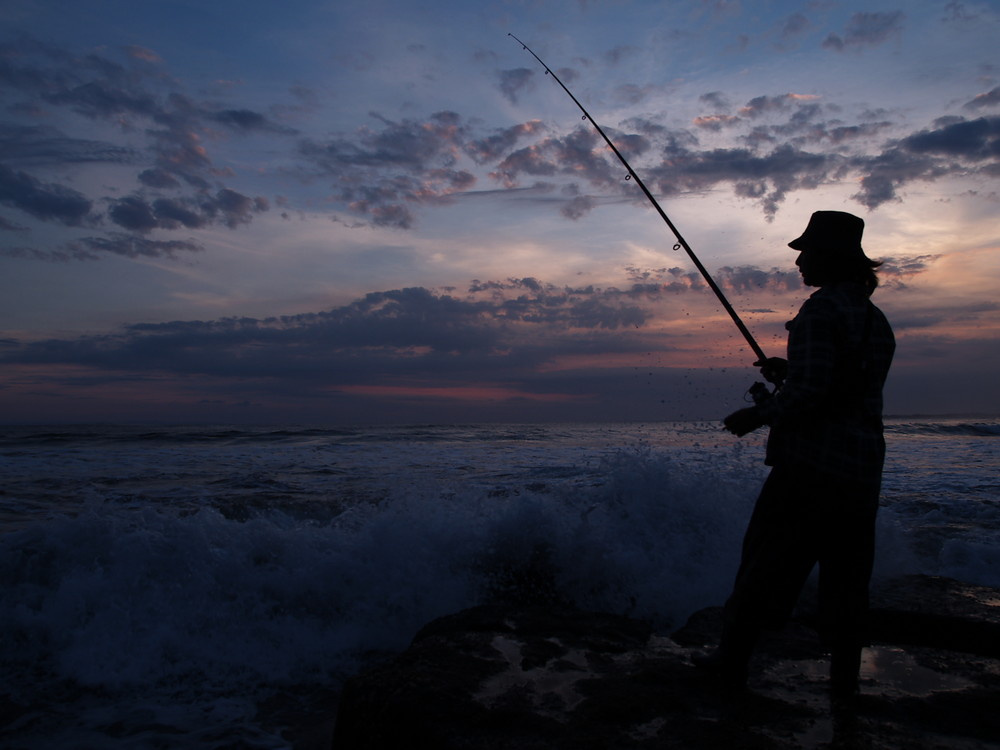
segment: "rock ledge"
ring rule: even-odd
[[[914,576],[895,580],[873,592],[873,642],[862,669],[862,697],[856,715],[832,713],[826,691],[827,662],[806,616],[761,644],[748,692],[726,693],[713,678],[692,666],[690,655],[717,638],[721,612],[717,607],[700,611],[670,637],[654,633],[646,623],[625,617],[545,605],[483,605],[435,620],[419,632],[406,652],[349,680],[342,695],[334,737],[335,750],[431,747],[441,750],[692,748],[718,747],[763,748],[859,747],[876,748],[1000,748],[1000,719],[996,711],[1000,683],[1000,591],[940,578]]]

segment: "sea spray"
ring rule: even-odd
[[[741,534],[764,475],[761,436],[735,441],[714,425],[440,427],[315,431],[161,429],[136,433],[130,429],[4,434],[0,439],[7,480],[0,515],[0,691],[24,712],[12,723],[11,746],[146,747],[282,746],[273,729],[254,718],[269,694],[289,699],[309,690],[336,691],[343,679],[368,663],[404,649],[418,628],[437,616],[487,601],[516,597],[571,602],[581,607],[643,617],[665,633],[699,607],[722,604],[735,574]],[[878,575],[928,571],[997,586],[999,499],[996,423],[893,424],[879,526]]]
[[[606,464],[608,482],[586,489],[542,486],[501,497],[415,488],[377,503],[355,505],[330,521],[318,522],[271,510],[237,521],[210,507],[191,512],[90,503],[79,513],[3,535],[0,559],[4,588],[2,660],[8,666],[6,681],[41,670],[54,678],[109,689],[195,681],[204,686],[335,678],[351,672],[366,653],[397,650],[429,619],[495,596],[502,576],[537,565],[538,549],[546,550],[549,594],[587,608],[630,613],[673,624],[693,607],[717,600],[729,578],[749,497],[737,483],[686,471],[647,451],[621,454]]]
[[[623,451],[604,463],[608,483],[578,498],[578,514],[564,514],[572,524],[560,540],[558,568],[564,576],[562,587],[579,607],[647,618],[663,629],[677,624],[696,608],[721,601],[734,574],[739,552],[739,540],[753,497],[745,484],[719,466],[698,466],[657,453],[646,447]]]

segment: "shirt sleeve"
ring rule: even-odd
[[[787,349],[788,371],[784,382],[773,398],[767,400],[758,407],[760,415],[766,424],[773,426],[779,425],[791,419],[806,417],[825,402],[832,388],[838,347],[835,304],[830,300],[813,297],[804,303],[798,315],[788,324],[789,332]]]

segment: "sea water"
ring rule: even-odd
[[[0,428],[0,719],[0,746],[15,748],[283,748],[289,713],[274,706],[331,714],[342,681],[360,669],[405,648],[419,627],[438,616],[509,595],[549,598],[646,619],[667,634],[693,611],[723,602],[733,579],[741,536],[765,471],[762,434],[735,439],[713,422],[579,425],[471,425],[358,428],[89,426]],[[1000,588],[1000,420],[996,419],[895,419],[886,424],[889,452],[884,480],[876,578],[923,571]]]

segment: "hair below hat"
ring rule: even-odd
[[[861,243],[864,227],[864,220],[849,213],[837,211],[816,211],[812,215],[806,228],[801,236],[788,243],[789,247],[799,251],[806,250],[859,251],[863,253]]]

